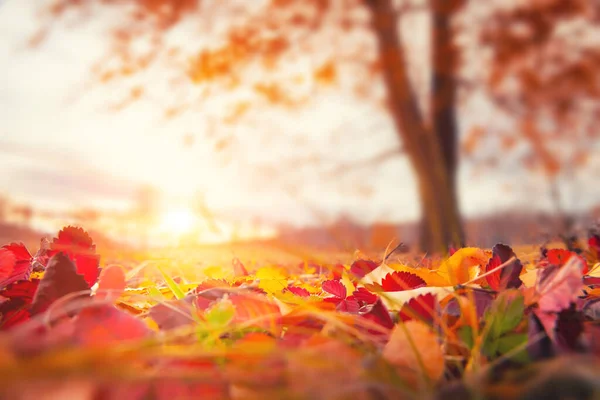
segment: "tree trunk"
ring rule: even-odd
[[[455,56],[454,48],[447,46],[452,43],[452,38],[449,23],[452,12],[445,13],[445,8],[435,6],[449,0],[433,0],[433,49],[432,60],[435,65],[432,70],[433,83],[432,94],[432,127],[427,126],[408,76],[405,54],[398,28],[397,15],[393,6],[393,0],[365,0],[372,13],[373,27],[377,37],[384,78],[387,89],[390,109],[397,131],[400,136],[417,177],[422,213],[421,247],[425,251],[433,251],[446,252],[449,245],[461,246],[463,241],[455,184],[457,160],[456,155],[455,85],[453,76],[454,70],[454,59],[448,64],[450,68],[446,69],[444,57]],[[450,35],[445,39],[444,34]]]
[[[432,87],[431,100],[432,124],[436,139],[438,143],[446,172],[447,186],[443,193],[439,193],[447,204],[449,221],[454,227],[447,232],[446,242],[455,246],[463,247],[464,243],[464,232],[461,224],[456,180],[458,168],[458,130],[456,114],[457,105],[456,82],[455,76],[458,62],[457,51],[454,41],[454,31],[451,25],[453,16],[463,4],[465,0],[431,0],[432,24],[432,52],[431,56],[432,64],[431,68]],[[422,224],[423,228],[428,224],[426,215],[424,215]],[[427,244],[425,236],[422,240],[422,246]]]

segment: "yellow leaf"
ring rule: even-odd
[[[347,296],[351,296],[355,290],[354,284],[352,282],[349,278],[347,273],[345,270],[342,275],[341,282],[343,284],[346,289]]]
[[[532,269],[520,275],[520,278],[523,283],[524,286],[528,288],[534,287],[537,281],[538,269]]]
[[[263,290],[269,294],[278,294],[287,287],[287,280],[273,279],[260,279],[259,284],[258,282],[258,287]]]
[[[263,290],[269,294],[279,294],[282,290],[288,286],[288,279],[286,272],[283,268],[272,266],[266,266],[268,267],[263,267],[257,270],[255,277],[259,280],[258,287]]]
[[[143,321],[146,325],[147,327],[156,332],[158,332],[160,329],[158,325],[152,318],[148,317],[146,318],[144,318]]]
[[[587,275],[594,277],[600,277],[600,263],[596,263],[590,269]]]
[[[261,267],[261,268],[257,270],[255,275],[257,279],[275,279],[280,280],[287,279],[286,271],[283,268],[272,266]]]
[[[203,270],[203,274],[207,277],[213,279],[228,279],[233,277],[233,272],[232,270],[228,270],[219,266],[209,266]]]
[[[461,248],[445,261],[441,265],[437,272],[442,277],[448,281],[452,285],[462,284],[470,281],[476,278],[479,274],[482,268],[486,266],[491,254],[478,248]]]

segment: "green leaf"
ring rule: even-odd
[[[163,294],[155,287],[153,286],[148,288],[148,294],[153,297],[159,299],[164,298]]]
[[[182,299],[185,297],[185,293],[184,293],[176,282],[160,267],[158,267],[159,272],[160,272],[164,279],[167,285],[173,294],[177,299]]]
[[[207,323],[211,329],[222,329],[228,326],[228,325],[232,320],[235,314],[235,310],[234,306],[226,302],[220,302],[210,309],[205,315]]]
[[[499,295],[486,313],[485,320],[488,329],[487,339],[492,340],[500,338],[503,335],[510,332],[516,328],[523,319],[525,309],[523,296],[518,290],[507,290]]]
[[[503,314],[502,323],[500,328],[501,334],[503,334],[511,331],[517,327],[523,318],[525,309],[524,302],[524,298],[519,292],[519,295],[515,297],[507,299],[508,304],[507,304]]]
[[[499,354],[503,355],[508,353],[520,346],[524,347],[519,351],[510,357],[510,359],[516,362],[523,363],[528,363],[530,360],[525,346],[528,340],[528,335],[524,333],[522,334],[511,334],[501,337],[497,342],[497,350]]]
[[[458,331],[458,336],[468,349],[472,349],[474,345],[474,341],[472,329],[470,326],[462,326]]]

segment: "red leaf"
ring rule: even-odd
[[[322,283],[322,290],[340,299],[346,299],[346,289],[344,285],[340,281],[334,280],[329,280]]]
[[[566,264],[568,260],[572,257],[578,257],[583,263],[583,273],[584,275],[588,273],[588,266],[586,261],[581,256],[574,252],[568,250],[562,249],[548,249],[543,254],[543,259],[539,262],[539,267],[546,268],[552,265],[556,266],[561,267]]]
[[[282,317],[281,322],[286,329],[283,338],[283,344],[287,346],[294,347],[298,345],[320,331],[324,325],[325,322],[315,316],[307,315],[296,310],[292,310],[290,313]]]
[[[416,275],[405,271],[395,271],[395,272],[387,274],[382,280],[381,286],[385,292],[394,292],[407,290],[421,287],[426,286],[426,282],[423,279]]]
[[[600,277],[586,276],[584,276],[584,284],[589,286],[593,286],[600,285]]]
[[[0,292],[0,296],[7,299],[0,304],[0,329],[7,329],[29,319],[30,315],[29,309],[38,287],[40,281],[38,279],[18,281],[10,284]]]
[[[149,335],[150,331],[144,322],[112,306],[103,305],[99,306],[85,308],[74,318],[70,322],[73,326],[73,333],[75,341],[79,344],[86,347],[91,347],[106,346],[118,343],[125,340],[132,340],[145,338]]]
[[[292,293],[298,296],[303,297],[309,297],[310,295],[310,293],[306,289],[298,287],[290,286],[289,285],[287,289]]]
[[[552,265],[561,266],[570,258],[573,253],[571,251],[563,249],[549,249],[546,256],[547,261]]]
[[[536,290],[539,296],[538,304],[541,311],[546,312],[559,312],[569,307],[571,303],[576,301],[580,293],[583,283],[583,272],[585,264],[580,257],[570,257],[568,262],[562,267],[552,265],[544,269],[539,271],[536,286]]]
[[[361,259],[353,262],[350,269],[351,273],[352,273],[358,277],[363,277],[367,274],[372,271],[380,265],[374,261]]]
[[[29,252],[26,247],[23,243],[12,243],[3,246],[1,247],[10,251],[15,255],[17,262],[24,261],[30,262],[32,258],[31,254]]]
[[[126,285],[126,279],[124,271],[120,266],[113,265],[103,269],[99,277],[98,288],[96,296],[98,298],[107,298],[116,299],[125,291]]]
[[[486,272],[489,272],[503,264],[513,257],[516,258],[510,264],[495,272],[489,275],[485,278],[491,288],[497,291],[509,288],[517,288],[521,285],[520,274],[522,270],[522,265],[516,257],[515,253],[509,246],[502,244],[496,244],[492,250],[492,257],[489,261],[486,267]]]
[[[234,275],[238,277],[241,276],[249,276],[248,272],[241,261],[237,258],[237,257],[233,259],[232,263],[233,265]]]
[[[600,235],[596,234],[591,234],[588,240],[588,247],[594,261],[600,261]]]
[[[360,306],[358,302],[354,297],[350,296],[338,302],[337,310],[339,311],[351,313],[358,313]]]
[[[56,300],[70,293],[90,289],[82,275],[78,274],[75,265],[65,254],[61,252],[53,256],[49,261],[44,276],[40,282],[39,287],[33,300],[31,309],[33,314],[43,312]]]
[[[57,238],[53,238],[48,255],[50,257],[60,252],[64,252],[75,264],[77,268],[77,272],[82,275],[90,287],[94,285],[99,276],[99,257],[95,252],[96,249],[91,237],[82,228],[69,226],[60,231]]]
[[[430,293],[427,294],[420,295],[412,299],[405,304],[399,312],[399,316],[402,321],[406,321],[416,319],[420,319],[427,322],[432,322],[436,311],[438,303],[436,296]]]
[[[151,308],[148,313],[161,330],[168,330],[195,323],[195,321],[191,313],[194,308],[193,305],[196,299],[192,296],[186,296],[185,298],[181,299],[163,302],[157,304]],[[207,303],[206,307],[198,307],[195,309],[200,310],[205,309],[208,305]]]
[[[343,265],[341,264],[334,264],[330,269],[332,279],[337,280],[341,279],[344,271],[345,269]]]
[[[14,254],[10,251],[4,248],[0,248],[0,282],[3,282],[7,280],[12,276],[16,262],[16,258]]]
[[[25,246],[21,243],[11,243],[0,248],[0,288],[4,287],[11,283],[21,280],[25,280],[29,279],[31,268],[31,262],[32,258]]]
[[[357,299],[360,303],[361,302],[368,304],[373,304],[378,300],[378,296],[372,293],[362,286],[361,288],[359,288],[353,292],[353,297]]]
[[[235,313],[234,322],[239,323],[249,323],[253,326],[261,328],[268,331],[274,335],[279,336],[281,332],[281,312],[278,306],[263,295],[253,295],[239,294],[230,296],[229,299],[235,307]]]
[[[371,321],[376,323],[384,327],[390,329],[394,327],[394,323],[387,309],[381,300],[377,299],[375,303],[371,305],[364,306],[359,310],[359,314],[364,318]],[[369,330],[368,329],[369,333],[376,334],[381,332],[373,330]]]

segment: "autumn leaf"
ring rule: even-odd
[[[0,287],[4,287],[5,286],[4,282],[8,280],[8,279],[13,273],[16,262],[16,256],[10,251],[4,248],[0,248],[0,281],[2,284]]]
[[[399,375],[415,386],[422,376],[427,380],[435,382],[439,380],[442,376],[445,368],[444,352],[437,336],[425,323],[418,321],[409,321],[404,323],[400,323],[395,326],[391,334],[388,342],[383,349],[383,358],[396,368]]]
[[[96,248],[91,238],[86,231],[78,227],[69,226],[64,228],[58,233],[58,237],[54,238],[50,246],[48,256],[50,257],[61,252],[67,255],[75,264],[77,269],[77,273],[83,276],[89,287],[93,286],[98,279],[99,271],[99,257],[95,252]]]
[[[338,280],[330,280],[322,283],[322,287],[323,291],[327,293],[332,295],[332,297],[328,297],[323,300],[329,302],[336,304],[338,310],[346,312],[354,313],[358,312],[360,307],[357,300],[352,296],[346,296],[347,292],[346,288],[342,282]]]
[[[36,279],[13,282],[0,291],[0,296],[5,299],[0,305],[0,329],[5,330],[21,323],[29,319],[31,314],[29,309],[38,288],[40,281]]]
[[[178,328],[193,323],[194,319],[192,315],[193,304],[193,298],[189,296],[184,299],[172,300],[156,304],[148,312],[149,316],[156,324],[160,330],[168,330]]]
[[[278,267],[270,266],[262,267],[256,271],[255,278],[259,280],[258,287],[263,290],[269,294],[278,294],[288,286],[288,277],[284,269]]]
[[[238,277],[249,276],[248,272],[242,262],[241,262],[237,257],[232,260],[232,264],[235,276]]]
[[[428,322],[432,322],[439,307],[439,303],[436,296],[430,293],[427,294],[419,295],[411,299],[403,305],[399,313],[399,317],[402,321],[417,320]]]
[[[481,268],[487,264],[490,256],[484,251],[478,248],[462,248],[457,251],[445,261],[441,265],[437,272],[441,276],[445,278],[451,285],[463,284],[470,281],[474,280],[480,273]]]
[[[596,234],[591,234],[588,239],[588,251],[590,255],[593,262],[600,262],[600,235]]]
[[[350,269],[350,272],[357,277],[361,278],[368,274],[379,266],[379,264],[370,260],[360,259],[353,262]]]
[[[288,291],[296,295],[297,296],[304,297],[308,297],[311,295],[310,294],[307,289],[290,285],[287,288]]]
[[[373,293],[372,293],[365,288],[363,287],[359,287],[361,288],[358,288],[354,291],[352,296],[360,303],[369,304],[373,304],[378,300],[378,296]]]
[[[421,287],[426,286],[426,282],[418,276],[404,271],[397,271],[387,274],[382,280],[381,285],[384,292],[393,292],[406,290],[413,289]]]
[[[235,309],[234,323],[239,323],[250,326],[257,327],[269,332],[277,337],[281,334],[281,313],[279,307],[265,296],[249,294],[238,294],[228,297]]]
[[[322,283],[322,287],[323,291],[332,295],[337,298],[342,299],[346,299],[346,289],[344,285],[340,281],[336,280],[329,280]]]
[[[32,268],[32,256],[22,243],[11,243],[0,248],[0,289],[16,281],[29,279]]]
[[[102,270],[99,277],[98,286],[95,297],[99,299],[107,299],[116,300],[125,291],[126,285],[126,280],[125,273],[122,267],[116,265],[112,265]]]
[[[536,284],[536,291],[539,297],[538,304],[541,311],[546,312],[559,312],[564,309],[568,308],[571,303],[576,301],[580,293],[583,286],[583,277],[584,263],[580,257],[570,257],[565,265],[561,267],[552,265],[540,271]]]
[[[582,271],[584,275],[588,273],[588,269],[587,262],[578,254],[574,252],[568,250],[562,249],[546,249],[543,253],[543,257],[538,266],[541,268],[546,268],[550,266],[556,266],[561,267],[566,264],[571,257],[576,257],[580,258],[583,267]]]
[[[522,270],[522,266],[520,262],[516,257],[515,253],[509,246],[502,244],[496,244],[492,250],[492,257],[487,264],[486,268],[486,272],[492,271],[512,259],[514,259],[509,264],[485,277],[486,280],[491,288],[497,291],[509,288],[515,288],[521,286],[520,274]]]
[[[144,322],[110,305],[94,305],[96,306],[84,308],[68,323],[72,325],[74,341],[79,345],[90,348],[107,346],[127,340],[137,340],[149,337],[150,331]]]
[[[362,317],[372,322],[376,323],[385,328],[389,329],[393,328],[394,324],[389,312],[381,300],[376,300],[376,302],[372,304],[368,304],[364,306],[359,309],[358,314]],[[379,334],[382,332],[371,329],[368,330],[368,332],[372,334]]]
[[[31,307],[32,314],[37,314],[45,311],[56,300],[70,293],[88,290],[89,286],[82,275],[78,274],[75,266],[69,257],[64,253],[60,252],[52,256],[48,263],[44,276],[40,282]]]

